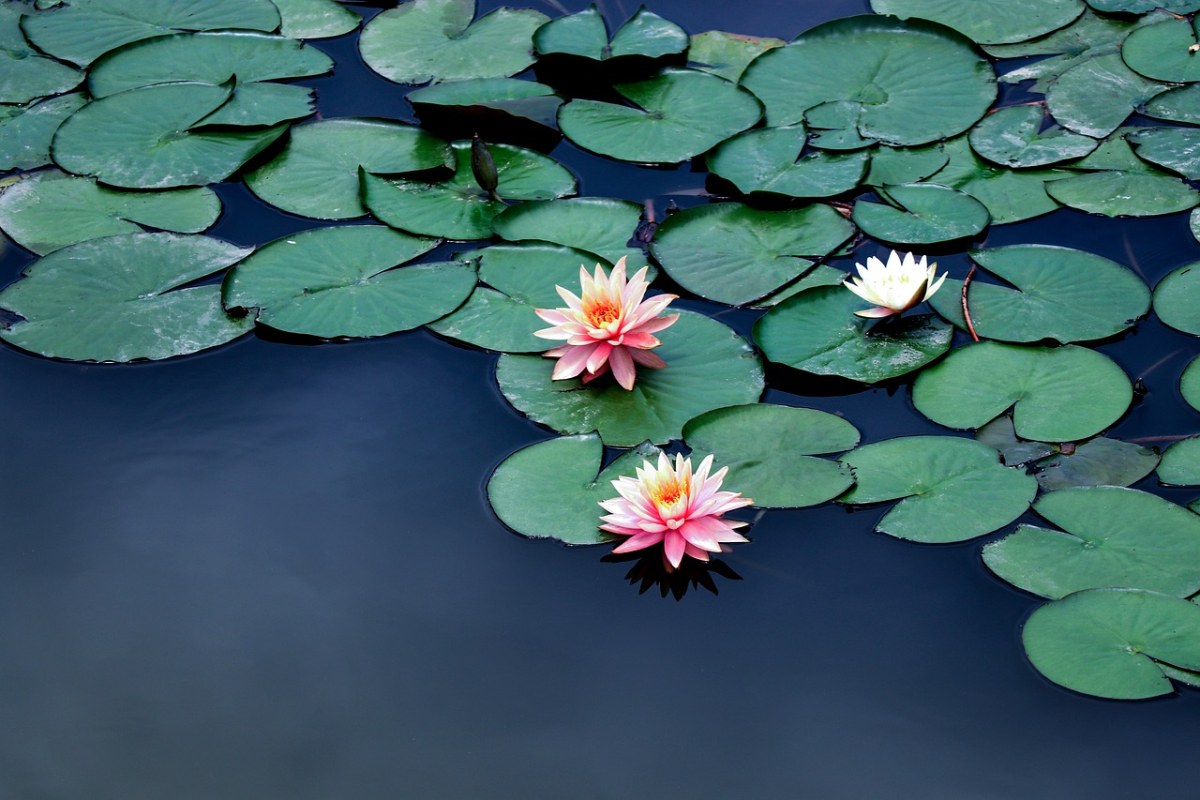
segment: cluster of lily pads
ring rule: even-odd
[[[513,407],[560,435],[511,454],[491,476],[487,493],[498,516],[518,533],[576,544],[604,543],[597,502],[612,497],[611,482],[667,447],[711,455],[730,470],[725,483],[765,508],[892,503],[875,528],[898,539],[957,543],[1002,529],[1031,509],[1056,528],[1024,524],[982,550],[995,575],[1046,600],[1022,631],[1030,661],[1053,681],[1091,695],[1136,699],[1170,692],[1173,680],[1200,687],[1200,515],[1130,486],[1155,470],[1165,484],[1200,485],[1200,439],[1184,439],[1162,453],[1100,435],[1130,407],[1134,389],[1121,367],[1088,345],[1123,333],[1151,311],[1178,331],[1200,336],[1200,268],[1182,266],[1151,289],[1128,267],[1084,251],[1034,244],[968,250],[979,277],[947,280],[926,313],[875,322],[853,315],[864,307],[831,263],[870,239],[908,250],[963,247],[989,229],[1067,207],[1105,216],[1150,216],[1185,211],[1200,203],[1191,181],[1200,178],[1200,0],[872,0],[873,14],[826,22],[787,42],[716,31],[693,34],[643,8],[611,33],[596,8],[552,19],[534,10],[500,9],[475,20],[475,0],[408,0],[369,19],[357,41],[366,65],[407,90],[422,126],[381,118],[314,119],[314,91],[295,81],[329,72],[334,62],[308,40],[351,33],[363,16],[333,0],[142,0],[132,14],[127,0],[5,0],[0,18],[0,230],[38,257],[0,296],[12,319],[0,338],[28,352],[65,360],[115,362],[176,357],[224,344],[261,327],[327,339],[380,336],[425,326],[446,338],[499,352],[496,381]],[[711,315],[685,310],[657,350],[668,367],[643,372],[630,392],[608,379],[554,381],[534,309],[558,306],[555,285],[574,287],[580,264],[644,263],[651,261],[683,294],[762,312],[749,341]],[[976,436],[908,436],[864,445],[851,422],[823,411],[764,403],[764,360],[806,374],[874,384],[913,374],[911,402],[932,421]],[[598,155],[635,163],[704,165],[713,199],[655,221],[634,198],[577,197],[576,176],[547,154],[562,137]],[[317,221],[311,229],[249,249],[202,235],[222,211],[210,184],[239,179],[267,205]],[[1030,85],[1031,102],[997,108],[998,82]],[[1200,411],[1200,360],[1180,377],[1182,396]],[[427,258],[444,240],[470,242],[447,261]]]

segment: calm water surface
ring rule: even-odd
[[[506,531],[488,509],[482,488],[491,470],[511,451],[550,436],[507,406],[492,381],[495,357],[418,332],[372,341],[304,346],[253,336],[216,351],[163,364],[118,367],[60,364],[0,348],[0,393],[6,473],[0,488],[0,800],[439,798],[893,798],[1161,798],[1193,792],[1200,692],[1137,704],[1077,696],[1042,679],[1023,658],[1018,629],[1038,601],[991,577],[979,561],[979,542],[929,548],[870,532],[881,511],[833,507],[767,514],[723,562],[743,580],[714,576],[720,596],[695,588],[678,600],[625,581],[633,563],[601,562],[604,551],[527,541]],[[1183,217],[1111,222],[1062,211],[1038,221],[990,230],[986,243],[1050,242],[1088,249],[1137,266],[1150,283],[1200,254]],[[1175,383],[1196,342],[1151,320],[1101,348],[1150,389],[1114,431],[1120,437],[1194,433],[1200,417],[1182,404]],[[819,20],[867,11],[865,1],[725,4],[656,0],[653,9],[695,31],[717,28],[790,38]],[[945,433],[912,410],[907,384],[843,394],[790,379],[767,399],[843,412],[872,441],[907,433]],[[582,193],[694,203],[705,176],[688,169],[647,171],[589,156],[564,143],[553,153],[582,175]],[[360,65],[350,37],[317,44],[340,59],[337,75],[316,81],[324,115],[408,116],[401,92]],[[222,187],[227,212],[212,233],[240,244],[259,243],[315,224],[263,209],[241,186]],[[10,282],[32,257],[10,244],[0,264]],[[1192,493],[1159,490],[1151,479],[1138,486],[1184,502]],[[938,258],[961,276],[964,256]],[[721,317],[746,331],[752,316]]]

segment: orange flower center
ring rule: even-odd
[[[595,327],[601,327],[614,321],[619,319],[621,315],[621,308],[609,299],[605,298],[594,301],[587,309],[587,316],[590,323]]]
[[[669,507],[677,503],[685,492],[688,487],[683,486],[678,479],[672,478],[653,487],[650,492],[651,498],[659,508]]]

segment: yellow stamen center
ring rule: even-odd
[[[589,305],[586,311],[589,323],[595,327],[602,327],[620,318],[621,310],[619,306],[607,299],[600,299]]]
[[[680,483],[678,479],[672,478],[653,487],[649,493],[656,505],[660,507],[669,507],[677,503],[685,492],[687,488]]]

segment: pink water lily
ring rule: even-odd
[[[542,355],[558,358],[552,374],[554,380],[573,378],[582,374],[583,383],[589,382],[611,370],[617,382],[627,391],[633,388],[636,376],[636,365],[654,368],[666,367],[664,360],[649,351],[662,343],[653,334],[670,326],[679,318],[678,314],[658,316],[678,296],[664,293],[644,300],[648,284],[646,277],[649,267],[642,267],[630,280],[626,279],[626,257],[621,257],[608,276],[598,263],[592,276],[584,266],[580,267],[581,296],[577,296],[560,286],[556,286],[557,292],[568,305],[563,309],[534,309],[539,317],[553,326],[535,332],[534,336],[554,340],[564,340],[565,344],[547,351]]]
[[[665,562],[670,570],[679,567],[685,555],[707,562],[710,553],[720,552],[722,543],[749,541],[735,530],[747,523],[720,519],[725,512],[751,505],[753,501],[736,492],[719,491],[728,468],[724,467],[710,476],[714,456],[706,456],[693,474],[691,458],[676,454],[673,466],[666,454],[659,453],[657,468],[647,461],[636,470],[637,478],[623,476],[611,482],[620,496],[598,503],[608,514],[602,515],[600,529],[629,538],[614,548],[614,553],[627,553],[652,547],[662,542]]]
[[[907,253],[902,259],[896,251],[891,251],[886,264],[876,257],[869,257],[865,269],[860,263],[855,265],[859,275],[848,279],[843,285],[863,299],[873,304],[872,308],[853,312],[857,316],[869,318],[880,318],[898,314],[930,298],[941,287],[947,273],[935,280],[936,263],[927,266],[925,255],[917,260],[912,253]]]

